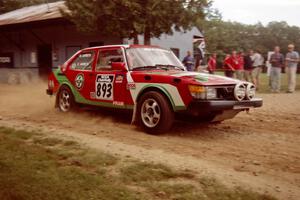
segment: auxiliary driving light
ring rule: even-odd
[[[253,99],[255,97],[256,91],[256,87],[252,84],[248,84],[246,90],[246,98],[249,100]]]
[[[239,101],[242,101],[246,96],[246,87],[244,83],[239,83],[235,86],[234,90],[234,94],[235,98]]]

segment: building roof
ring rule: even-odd
[[[37,21],[41,21],[51,19],[61,18],[63,17],[60,11],[60,9],[62,9],[66,10],[67,8],[65,5],[64,1],[58,1],[58,2],[43,4],[35,5],[19,9],[0,15],[0,26],[24,23],[32,22]]]

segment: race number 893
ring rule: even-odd
[[[98,75],[96,79],[96,98],[98,99],[109,100],[113,100],[113,87],[114,75]]]
[[[105,99],[108,98],[110,98],[112,94],[112,84],[110,83],[97,83],[97,97]]]

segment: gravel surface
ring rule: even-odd
[[[130,114],[120,113],[116,111],[98,111],[86,109],[81,109],[74,113],[62,114],[54,108],[54,98],[50,98],[45,94],[46,84],[41,83],[35,85],[22,86],[0,85],[0,125],[29,129],[40,129],[50,134],[55,134],[60,137],[71,137],[91,147],[124,156],[128,156],[142,160],[165,163],[178,168],[185,168],[195,170],[201,175],[215,176],[227,185],[249,187],[256,191],[263,193],[270,193],[281,199],[300,199],[300,93],[288,94],[259,94],[264,100],[264,106],[249,113],[241,113],[233,119],[219,124],[204,124],[193,122],[176,122],[174,128],[169,133],[158,136],[153,136],[145,134],[135,126],[130,125]]]

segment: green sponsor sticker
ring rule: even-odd
[[[207,82],[208,80],[208,76],[200,75],[196,75],[195,77],[196,81],[203,82]]]

